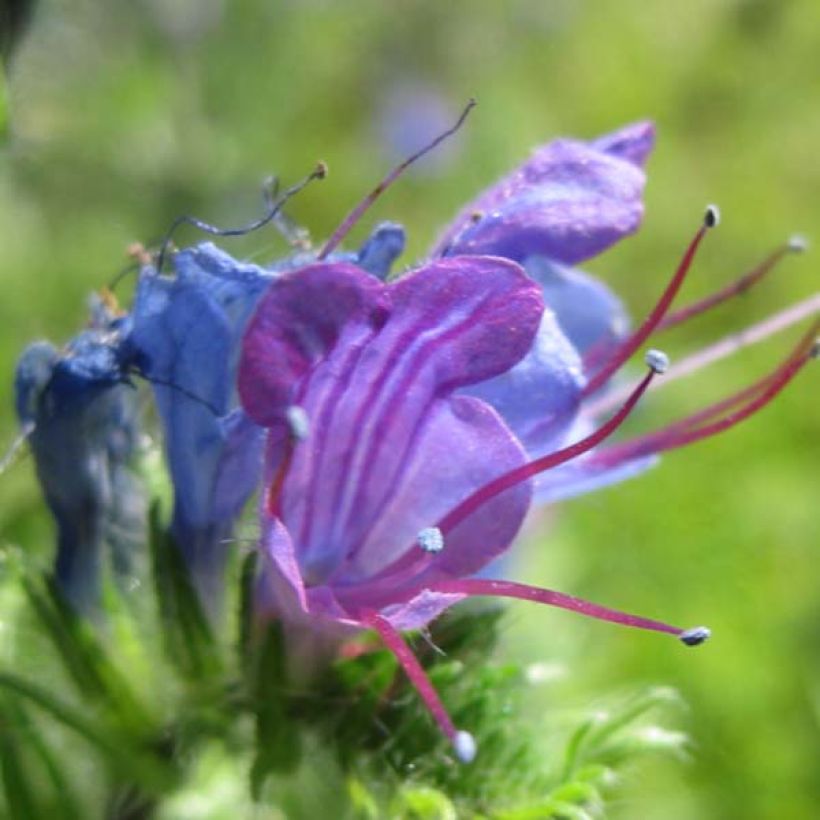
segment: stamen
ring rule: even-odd
[[[659,386],[665,386],[677,379],[688,375],[725,358],[746,347],[760,342],[800,321],[820,312],[820,292],[754,325],[724,338],[713,344],[682,359],[670,368]],[[593,402],[585,404],[584,412],[594,416],[609,412],[616,406],[621,403],[628,394],[629,388],[613,390]],[[808,344],[810,345],[815,333],[810,330]],[[655,383],[653,390],[658,389],[659,385]]]
[[[476,751],[475,739],[469,733],[457,730],[424,669],[398,632],[385,617],[376,612],[367,612],[363,618],[363,623],[377,631],[386,647],[394,654],[440,728],[453,745],[456,754],[462,762],[468,763],[474,758]]]
[[[712,422],[696,426],[702,419],[713,417],[723,406],[734,406],[748,389],[713,406],[653,433],[643,435],[628,441],[605,448],[591,457],[589,463],[604,465],[617,464],[643,455],[660,453],[681,447],[728,430],[756,413],[772,401],[795,377],[809,361],[816,357],[820,346],[816,340],[808,348],[803,339],[794,352],[767,377],[761,381],[756,396],[738,409],[723,416]]]
[[[318,259],[323,260],[337,247],[358,221],[364,213],[393,182],[411,165],[459,130],[476,103],[475,99],[470,99],[455,124],[397,166],[350,212],[329,239],[319,254]]]
[[[156,272],[161,273],[166,255],[174,234],[179,227],[184,224],[189,224],[208,234],[223,237],[241,236],[257,230],[275,219],[277,215],[288,200],[298,193],[314,180],[326,178],[328,172],[327,165],[323,162],[319,162],[314,170],[302,180],[284,191],[280,198],[274,202],[269,202],[269,195],[263,190],[267,210],[264,216],[240,228],[221,229],[190,215],[183,215],[174,220],[163,241],[157,259]]]
[[[717,225],[719,218],[716,206],[711,205],[707,208],[703,223],[691,241],[674,275],[656,305],[641,326],[615,349],[614,354],[609,360],[588,383],[581,394],[583,398],[595,392],[607,382],[614,374],[642,345],[662,320],[682,285],[690,268],[699,245],[709,229]]]
[[[417,536],[417,542],[420,548],[427,553],[436,554],[441,552],[444,548],[444,539],[441,530],[436,527],[429,527],[421,530]]]
[[[629,396],[617,413],[597,430],[583,439],[567,447],[527,463],[502,475],[480,488],[462,502],[439,521],[438,528],[444,536],[480,506],[506,490],[538,474],[571,460],[593,448],[617,430],[629,415],[659,371],[650,367],[650,370]]]
[[[514,582],[471,578],[438,581],[428,587],[431,591],[469,596],[488,596],[513,598],[535,602],[575,612],[593,618],[635,628],[660,632],[675,635],[689,645],[703,642],[709,635],[709,630],[703,627],[686,630],[662,622],[633,615],[592,603],[588,601],[552,590]]]
[[[701,626],[684,631],[679,637],[682,643],[688,646],[697,646],[703,643],[711,637],[711,630],[707,627]]]
[[[669,329],[707,311],[732,298],[743,294],[769,274],[784,257],[793,253],[800,253],[806,250],[807,244],[803,237],[794,236],[784,243],[753,269],[716,292],[704,298],[667,315],[658,325],[657,331]]]
[[[670,361],[668,356],[662,351],[655,349],[649,349],[645,356],[645,363],[655,374],[665,374],[670,366]]]

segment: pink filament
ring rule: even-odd
[[[680,636],[684,630],[665,623],[621,612],[555,591],[513,582],[472,578],[442,581],[431,584],[429,588],[435,592],[460,594],[468,596],[488,596],[513,598],[530,601],[560,608],[582,614],[597,619],[636,628],[661,632]]]
[[[364,213],[393,182],[410,166],[416,161],[435,148],[446,139],[459,130],[469,113],[476,104],[475,99],[470,99],[454,125],[397,166],[349,213],[328,240],[318,256],[318,260],[323,260],[334,250],[355,225]]]
[[[680,324],[715,307],[724,302],[747,291],[767,275],[785,255],[791,252],[791,244],[785,243],[749,272],[710,295],[702,299],[668,314],[657,326],[658,331],[665,330]]]
[[[385,617],[376,612],[368,612],[363,619],[363,623],[377,631],[385,645],[395,656],[443,732],[451,742],[455,743],[457,731],[439,696],[420,663],[398,632]]]
[[[482,486],[444,516],[436,525],[446,537],[447,533],[482,505],[506,490],[538,474],[571,460],[593,448],[617,430],[628,416],[648,387],[655,375],[655,371],[650,370],[633,391],[618,411],[604,424],[590,435],[567,447],[527,463],[504,474]]]
[[[690,268],[697,250],[704,236],[710,228],[705,223],[698,231],[690,243],[675,273],[661,297],[649,315],[640,327],[616,348],[613,356],[590,380],[582,393],[582,397],[589,396],[605,384],[614,374],[636,351],[656,328],[662,320],[683,283]]]
[[[729,429],[753,415],[770,403],[814,356],[814,344],[807,344],[808,334],[798,345],[791,355],[771,374],[750,387],[728,398],[656,432],[637,437],[629,441],[605,448],[590,458],[590,462],[597,464],[614,464],[650,453],[659,453],[684,446],[715,435]],[[747,398],[756,393],[755,397],[743,406],[708,424],[700,423]]]

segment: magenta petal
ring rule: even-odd
[[[242,396],[254,416],[278,425],[282,409],[297,402],[308,419],[309,436],[295,445],[277,503],[292,543],[291,553],[305,588],[329,586],[338,592],[367,583],[373,574],[406,551],[420,552],[414,536],[483,482],[525,461],[521,446],[494,410],[478,400],[450,396],[457,388],[492,377],[510,368],[530,350],[543,310],[540,291],[517,264],[496,258],[463,257],[439,261],[386,286],[350,265],[311,266],[273,285],[252,321],[241,362]],[[507,492],[475,516],[484,538],[469,537],[472,520],[463,522],[464,534],[455,533],[445,561],[478,568],[512,540],[528,507],[530,489],[524,484]],[[322,333],[313,330],[320,304],[327,312]],[[294,566],[286,561],[282,573],[293,579]],[[353,611],[355,602],[345,598],[345,607]],[[486,545],[493,544],[493,554],[484,555]]]
[[[416,630],[424,627],[449,608],[467,597],[460,594],[435,592],[428,590],[423,590],[406,603],[393,605],[385,608],[381,613],[391,624],[394,628],[400,631]]]
[[[415,541],[419,531],[435,525],[439,519],[473,491],[499,475],[526,462],[527,457],[522,447],[495,413],[483,401],[459,395],[432,408],[394,485],[381,489],[375,476],[369,480],[371,497],[378,498],[381,503],[366,532],[351,535],[360,542],[339,579],[341,585],[360,585],[368,591],[357,590],[356,594],[374,594],[403,587],[411,588],[417,584],[415,565],[427,557]],[[449,534],[443,551],[430,560],[427,575],[444,576],[471,574],[479,570],[507,548],[519,529],[529,505],[531,490],[527,483],[518,485],[484,505]],[[380,572],[391,579],[386,583],[379,577]]]
[[[530,159],[514,172],[486,191],[462,210],[437,244],[432,255],[492,254],[522,262],[535,254],[568,264],[574,264],[596,255],[620,239],[636,230],[643,216],[642,196],[646,176],[635,161],[648,151],[646,126],[638,127],[630,139],[628,129],[592,143],[569,140],[556,140],[536,150]]]
[[[244,336],[238,381],[240,397],[247,412],[256,423],[269,427],[282,421],[284,412],[296,400],[294,385],[335,346],[342,331],[349,337],[372,332],[382,321],[383,311],[378,300],[382,284],[350,263],[312,265],[284,275],[273,283],[261,301]]]

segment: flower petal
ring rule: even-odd
[[[578,352],[583,356],[589,353],[594,356],[595,350],[605,350],[625,336],[629,328],[629,319],[622,302],[600,281],[580,271],[551,261],[543,257],[529,257],[525,266],[527,273],[541,285],[545,302],[555,313],[561,329]]]
[[[580,358],[559,327],[553,312],[547,308],[543,315],[535,341],[527,355],[511,369],[492,379],[465,389],[465,393],[482,399],[494,407],[532,456],[544,452],[565,433],[575,417],[584,383]]]
[[[598,150],[629,161],[638,166],[643,166],[654,147],[655,139],[655,129],[653,123],[649,121],[638,121],[592,141],[591,146]]]
[[[566,264],[574,264],[596,255],[637,228],[643,216],[642,194],[646,177],[635,161],[645,156],[651,143],[645,126],[621,131],[592,143],[569,140],[557,140],[537,149],[527,162],[469,204],[456,218],[435,247],[432,256],[472,253],[491,254],[523,262],[531,255],[542,255]]]
[[[353,266],[341,263],[311,266],[277,281],[265,297],[248,330],[240,372],[240,395],[255,418],[277,425],[287,407],[298,403],[309,419],[310,436],[296,445],[280,500],[283,519],[295,543],[302,574],[307,586],[321,586],[331,579],[357,585],[404,550],[413,549],[417,531],[434,523],[438,515],[485,480],[524,461],[522,449],[497,415],[483,403],[464,397],[450,401],[449,394],[460,386],[492,377],[514,365],[527,352],[539,323],[542,307],[538,289],[516,264],[497,259],[464,257],[435,263],[386,286]],[[516,532],[528,504],[528,487],[519,487],[499,498],[493,516],[505,546]]]

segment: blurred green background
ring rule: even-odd
[[[720,203],[725,221],[708,240],[686,291],[699,296],[744,270],[791,233],[820,234],[820,7],[815,0],[690,0],[686,3],[544,0],[405,2],[306,0],[42,0],[4,73],[7,116],[0,166],[0,361],[7,385],[0,413],[0,442],[14,437],[10,383],[15,358],[26,343],[43,335],[62,342],[83,322],[85,296],[125,266],[128,242],[154,242],[177,214],[190,212],[221,225],[238,225],[260,212],[259,182],[272,171],[291,183],[325,158],[331,177],[300,195],[289,212],[316,237],[324,237],[394,161],[450,121],[471,94],[481,103],[461,135],[392,188],[355,232],[358,239],[379,219],[394,218],[409,226],[409,260],[420,257],[458,205],[525,157],[533,145],[557,135],[594,136],[637,118],[652,117],[659,127],[659,144],[649,166],[647,218],[642,232],[588,266],[621,293],[637,317],[649,308],[710,201]],[[820,451],[817,374],[809,371],[766,413],[722,438],[669,456],[659,468],[637,480],[563,505],[518,548],[512,576],[685,625],[707,623],[715,630],[712,642],[693,653],[670,641],[521,605],[511,609],[508,653],[564,670],[531,708],[569,710],[649,682],[677,686],[690,706],[678,721],[693,737],[691,760],[643,760],[616,794],[611,813],[620,818],[816,818],[820,801],[820,582],[817,468]],[[812,255],[789,260],[759,291],[663,339],[671,354],[682,354],[812,292],[817,264]],[[783,353],[790,340],[779,338],[665,390],[647,402],[636,426],[650,427],[752,380]],[[36,492],[30,460],[0,477],[0,540],[29,549],[33,561],[47,562],[50,525]],[[273,230],[223,244],[234,253],[266,261],[287,250]]]

